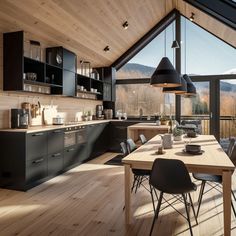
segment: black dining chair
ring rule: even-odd
[[[140,134],[139,137],[142,144],[142,145],[146,143],[147,141],[146,137],[142,134]]]
[[[222,176],[220,175],[215,175],[199,173],[193,173],[193,177],[197,180],[202,181],[200,190],[198,200],[197,217],[198,216],[200,209],[203,195],[213,189],[217,190],[217,191],[221,193],[223,192],[219,189],[218,188],[220,184],[222,188]],[[236,166],[236,144],[235,140],[232,140],[233,144],[231,143],[230,143],[227,153],[229,153],[229,157],[235,166]],[[212,187],[204,193],[204,191],[206,183]],[[232,202],[231,200],[231,205],[235,216],[236,218],[236,211]],[[231,190],[231,194],[232,194],[235,201],[236,201],[236,198],[234,193],[232,189]]]
[[[150,236],[152,235],[153,230],[155,222],[158,218],[163,198],[167,204],[173,208],[186,219],[188,222],[191,235],[193,235],[188,208],[189,204],[187,201],[187,194],[189,199],[194,215],[197,225],[198,224],[190,192],[195,191],[197,189],[196,185],[192,182],[187,169],[185,165],[182,161],[173,159],[167,159],[159,158],[154,161],[151,172],[150,179],[150,184],[156,189],[160,191],[160,194],[157,206],[155,212],[150,232]],[[182,196],[185,207],[187,217],[185,216],[176,209],[163,197],[164,193],[175,195],[180,195]]]
[[[151,170],[140,169],[136,169],[132,168],[132,172],[134,175],[134,180],[131,189],[131,191],[132,193],[135,187],[135,193],[136,193],[139,187],[142,186],[149,192],[151,193],[152,202],[154,211],[155,211],[155,205],[154,203],[153,190],[157,199],[159,199],[158,198],[157,194],[155,190],[154,191],[152,187],[149,183],[149,190],[143,183],[144,181],[149,180],[149,175],[150,177]],[[126,141],[128,153],[130,153],[136,150],[137,148],[136,144],[134,143],[133,139],[127,139]]]

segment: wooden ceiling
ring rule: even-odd
[[[193,10],[190,6],[184,7],[185,3],[181,0],[103,0],[0,0],[0,32],[7,32],[20,30],[24,30],[29,35],[43,42],[48,46],[64,46],[77,54],[79,60],[86,60],[91,62],[92,66],[108,66],[118,58],[154,26],[167,14],[175,8],[179,9],[183,15],[189,16],[192,10],[196,13],[196,22],[200,25],[236,47],[236,33],[228,27],[221,24],[209,16],[203,18],[204,14],[196,9]],[[129,28],[125,31],[121,25],[127,20],[129,23]],[[103,49],[108,45],[111,51],[105,53]]]

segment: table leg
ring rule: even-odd
[[[223,205],[224,223],[224,236],[230,236],[231,234],[231,177],[232,173],[229,171],[223,171]]]
[[[131,223],[131,178],[131,170],[130,165],[126,164],[124,165],[125,167],[125,221],[126,225],[132,224]]]

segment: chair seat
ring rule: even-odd
[[[140,176],[149,175],[151,174],[151,170],[136,169],[132,169],[133,174]]]
[[[164,192],[171,194],[176,194],[189,193],[193,191],[196,191],[197,189],[197,185],[193,183],[192,182],[192,186],[187,186],[189,187],[183,186],[183,188],[174,189],[176,188],[172,187],[170,188],[172,188],[170,192],[169,190],[169,186],[168,189],[164,190]]]
[[[201,173],[194,173],[193,176],[195,179],[202,181],[207,181],[211,182],[222,183],[222,176],[218,175],[203,174]]]

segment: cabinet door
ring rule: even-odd
[[[111,101],[111,84],[109,83],[104,83],[103,86],[103,101]]]
[[[63,152],[56,152],[58,153],[54,153],[50,155],[48,155],[48,174],[49,176],[53,176],[59,173],[63,170]]]
[[[75,96],[75,89],[76,75],[75,73],[68,71],[64,69],[63,72],[63,95],[71,96]]]
[[[34,185],[34,183],[46,177],[47,175],[47,158],[46,156],[42,156],[37,158],[36,158],[32,160],[28,160],[26,163],[26,177],[27,185]]]
[[[76,71],[76,55],[72,52],[71,52],[68,50],[63,48],[63,68],[70,71],[75,73]]]
[[[47,154],[47,132],[36,132],[38,133],[33,133],[27,134],[26,141],[26,158],[29,160],[31,160],[40,156],[43,156]]]
[[[54,130],[49,132],[48,135],[48,154],[60,152],[63,150],[64,140],[64,130],[62,129],[57,129],[59,130]]]

